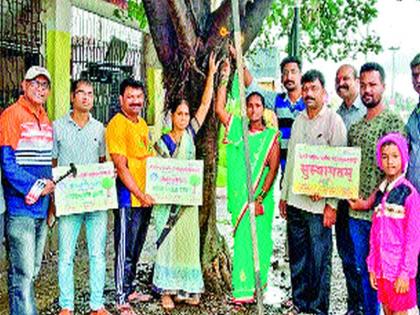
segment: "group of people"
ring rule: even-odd
[[[347,314],[379,314],[379,302],[387,314],[404,314],[418,306],[416,279],[420,238],[418,205],[420,201],[420,105],[416,107],[406,124],[384,104],[385,76],[383,68],[378,63],[365,63],[359,71],[347,64],[340,66],[335,79],[337,93],[343,101],[337,112],[328,107],[324,76],[320,71],[310,70],[303,74],[300,59],[288,56],[281,63],[282,83],[287,92],[279,94],[259,88],[245,66],[244,71],[247,89],[246,108],[251,171],[261,285],[266,287],[273,245],[271,233],[275,209],[273,184],[281,168],[281,197],[279,208],[281,216],[287,220],[287,236],[293,299],[287,303],[290,314],[308,313],[328,315],[331,277],[332,226],[335,225],[337,249],[342,262],[347,288]],[[8,260],[8,289],[11,315],[37,314],[33,284],[40,269],[47,233],[47,224],[54,221],[54,183],[51,167],[105,162],[107,152],[117,172],[118,209],[114,209],[114,232],[116,308],[121,315],[136,315],[131,304],[149,301],[152,296],[136,290],[134,283],[139,259],[152,215],[154,219],[158,238],[152,285],[154,291],[161,296],[162,308],[172,310],[176,303],[199,304],[204,285],[200,261],[199,217],[197,206],[157,205],[153,197],[145,193],[146,161],[151,156],[187,160],[195,160],[195,138],[213,102],[216,115],[225,128],[228,170],[228,209],[232,216],[234,247],[232,278],[234,303],[242,304],[255,302],[255,280],[247,187],[247,167],[241,118],[229,113],[225,107],[231,70],[229,58],[220,63],[211,52],[200,105],[192,117],[188,100],[182,97],[173,99],[170,104],[171,129],[154,144],[150,142],[147,124],[139,115],[145,101],[145,89],[141,82],[129,78],[120,83],[120,110],[105,127],[90,114],[95,99],[92,83],[81,78],[71,84],[71,112],[51,124],[44,108],[51,88],[51,76],[45,68],[33,65],[26,73],[22,85],[23,95],[0,115],[0,159],[4,197],[0,194],[0,218],[4,220]],[[60,315],[74,315],[74,294],[73,265],[80,228],[85,224],[89,261],[90,310],[92,315],[110,315],[103,304],[106,269],[106,247],[108,216],[106,210],[58,216],[58,274]],[[291,190],[296,144],[361,147],[361,155],[359,200],[346,200],[296,194]],[[420,94],[420,53],[411,62],[413,88]],[[277,116],[276,128],[269,127],[263,116],[267,109],[273,110]],[[236,58],[233,48],[230,57]]]
[[[398,115],[386,107],[383,97],[385,89],[385,72],[378,63],[366,63],[357,71],[352,65],[344,64],[337,69],[335,80],[336,92],[343,101],[336,113],[328,107],[323,74],[317,70],[311,70],[302,75],[301,60],[289,56],[281,62],[282,83],[287,92],[280,94],[258,88],[249,72],[245,67],[245,84],[252,93],[257,93],[267,109],[275,110],[282,138],[280,142],[282,166],[281,197],[279,208],[281,216],[287,220],[287,237],[292,289],[292,300],[284,304],[289,307],[289,314],[309,313],[314,314],[328,314],[329,306],[331,271],[332,237],[331,227],[335,224],[337,250],[341,259],[347,287],[347,314],[379,315],[381,303],[386,314],[404,314],[417,308],[416,278],[420,240],[419,214],[420,164],[419,156],[420,114],[418,104],[405,125]],[[359,200],[342,200],[297,194],[292,191],[294,161],[296,144],[361,147]],[[410,63],[413,88],[420,96],[420,53]]]
[[[8,262],[8,287],[10,315],[37,315],[34,290],[34,282],[40,269],[48,229],[46,224],[55,222],[54,196],[55,184],[52,177],[52,167],[105,162],[107,150],[117,172],[118,209],[114,211],[116,309],[123,315],[136,314],[130,304],[149,300],[152,296],[136,291],[134,286],[137,264],[146,236],[154,202],[153,198],[145,192],[146,159],[157,154],[168,158],[195,159],[194,138],[205,118],[212,101],[213,81],[217,69],[213,53],[210,58],[208,74],[201,105],[194,117],[190,121],[188,101],[182,99],[175,102],[172,112],[172,131],[161,138],[154,148],[150,142],[147,124],[139,115],[145,101],[145,89],[142,83],[133,79],[127,79],[120,83],[120,99],[121,111],[113,117],[106,128],[90,114],[94,100],[94,90],[91,82],[83,79],[71,82],[71,111],[51,124],[44,107],[50,92],[51,76],[44,67],[34,66],[27,71],[22,82],[23,95],[3,112],[0,118],[0,161],[3,174],[2,183],[5,202],[1,199],[1,209],[7,208],[3,214]],[[155,290],[162,295],[162,303],[165,308],[174,308],[172,297],[176,296],[176,301],[196,305],[204,288],[200,265],[198,211],[197,207],[168,207],[158,204],[155,208],[156,227],[159,232],[165,227],[169,215],[182,211],[182,216],[158,249],[153,282]],[[58,216],[58,274],[60,315],[74,314],[74,300],[75,292],[73,276],[74,258],[80,229],[85,225],[89,259],[90,315],[106,315],[111,313],[104,307],[104,291],[106,271],[106,246],[108,219],[107,210]]]

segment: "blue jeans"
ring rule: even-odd
[[[347,200],[340,200],[338,205],[337,218],[335,226],[337,250],[342,262],[343,272],[345,276],[347,291],[347,312],[362,313],[363,303],[363,298],[361,280],[358,273],[357,273],[354,248],[350,233],[349,222],[349,206]]]
[[[46,220],[20,216],[6,215],[6,244],[8,251],[9,264],[8,277],[9,303],[11,315],[37,315],[34,292],[34,282],[40,269],[47,233]]]
[[[332,238],[332,230],[323,226],[323,214],[313,214],[291,206],[287,206],[287,233],[288,237],[293,303],[302,312],[320,315],[327,315],[329,307],[330,284],[331,274]]]
[[[58,271],[59,287],[60,291],[59,302],[60,307],[74,310],[74,287],[73,270],[76,247],[77,240],[83,223],[85,223],[89,258],[89,274],[90,296],[90,309],[97,310],[103,307],[104,300],[103,293],[105,284],[106,266],[106,258],[105,254],[106,246],[107,220],[107,211],[97,211],[95,212],[77,214],[59,217],[58,222],[59,250]]]
[[[0,260],[3,259],[4,255],[3,256],[4,246],[4,222],[5,214],[3,213],[1,214],[0,215]]]
[[[350,218],[349,221],[350,232],[355,251],[356,265],[357,271],[360,277],[363,293],[363,315],[378,315],[380,310],[376,291],[371,287],[369,279],[369,273],[367,267],[366,259],[369,253],[369,241],[371,225],[370,221],[352,218]]]

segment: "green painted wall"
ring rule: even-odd
[[[46,55],[46,65],[52,77],[52,85],[51,94],[47,106],[50,119],[54,120],[64,115],[70,109],[70,77],[71,43],[71,37],[69,32],[66,32],[54,30],[50,30],[47,32]]]

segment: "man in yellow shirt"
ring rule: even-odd
[[[108,150],[117,171],[117,185],[119,208],[114,214],[115,221],[114,226],[115,256],[115,276],[117,308],[122,315],[136,315],[129,303],[149,301],[150,296],[136,292],[133,284],[136,274],[136,267],[145,239],[150,219],[152,206],[154,202],[152,197],[144,193],[145,185],[146,159],[154,154],[149,140],[147,124],[139,115],[145,101],[145,90],[141,82],[131,79],[125,79],[120,86],[120,98],[121,112],[115,115],[110,121],[106,130],[106,141]]]

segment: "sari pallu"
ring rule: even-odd
[[[227,137],[228,199],[228,209],[232,216],[232,222],[234,229],[234,247],[232,281],[233,285],[233,295],[234,301],[253,301],[255,290],[254,266],[251,233],[248,206],[248,195],[244,147],[242,129],[242,123],[239,117],[231,116],[227,131]],[[255,194],[254,199],[261,192],[261,188],[270,169],[266,164],[270,153],[278,138],[277,130],[267,128],[262,131],[249,134],[250,159],[252,172],[252,183]],[[260,267],[261,287],[266,287],[273,245],[271,234],[274,209],[273,186],[272,186],[263,201],[264,214],[256,216],[256,226]]]
[[[182,213],[158,249],[154,268],[153,285],[155,291],[162,294],[166,294],[177,295],[183,298],[192,297],[204,291],[204,285],[202,275],[200,259],[200,243],[199,224],[198,207],[182,207]],[[195,154],[194,137],[195,131],[189,126],[183,135],[178,147],[169,136],[163,136],[157,143],[160,154],[164,153],[164,156],[179,159],[195,159]],[[156,205],[153,210],[157,235],[161,235],[170,215],[171,205]],[[179,212],[181,207],[177,207]]]

